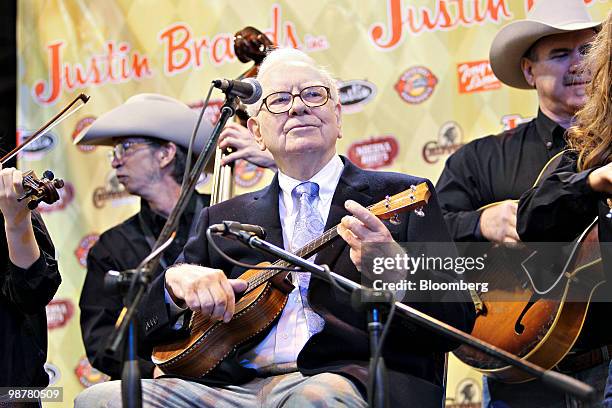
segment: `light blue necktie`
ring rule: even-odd
[[[318,184],[311,182],[304,182],[295,187],[291,194],[298,199],[298,209],[291,245],[291,249],[293,253],[310,241],[320,236],[324,230],[324,224],[321,215],[315,207],[314,203],[319,193],[319,188]],[[324,320],[310,308],[307,298],[307,293],[311,273],[301,272],[297,273],[301,300],[303,305],[307,325],[310,336],[314,335],[322,330],[324,325]]]

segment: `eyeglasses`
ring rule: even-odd
[[[326,104],[330,96],[330,88],[320,85],[315,86],[310,86],[303,89],[297,94],[293,94],[289,92],[276,92],[269,95],[264,98],[260,110],[264,105],[268,111],[273,114],[281,114],[289,111],[293,105],[295,97],[299,97],[306,106],[311,107],[317,107]]]
[[[126,141],[116,144],[113,148],[108,154],[109,159],[112,163],[115,159],[120,161],[126,157],[130,152],[134,152],[141,149],[135,149],[131,146],[142,145],[150,145],[154,142],[144,141]]]

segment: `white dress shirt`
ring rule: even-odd
[[[242,365],[262,371],[273,365],[282,365],[295,364],[298,355],[309,338],[309,334],[296,277],[293,280],[295,286],[294,290],[289,294],[287,303],[277,323],[260,343],[239,357]],[[279,197],[279,212],[285,250],[295,251],[299,248],[290,248],[296,218],[298,210],[298,201],[292,197],[292,192],[295,187],[303,182],[292,178],[278,170],[278,179],[280,188]],[[330,211],[332,199],[344,167],[343,162],[337,154],[316,174],[309,181],[319,184],[319,195],[314,204],[325,223]]]

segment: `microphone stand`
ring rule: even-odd
[[[142,408],[142,394],[138,359],[136,335],[138,330],[135,317],[145,293],[147,292],[151,281],[151,272],[157,269],[160,255],[173,241],[181,214],[184,212],[195,189],[196,183],[206,164],[212,157],[220,134],[226,123],[235,113],[239,102],[236,96],[226,95],[226,100],[222,107],[220,116],[203,150],[193,167],[188,179],[183,181],[177,203],[168,218],[156,242],[150,255],[146,257],[137,269],[111,273],[109,279],[117,283],[130,282],[130,289],[124,299],[124,307],[115,325],[115,329],[110,337],[105,350],[108,354],[117,355],[120,346],[124,341],[126,330],[130,327],[127,348],[127,356],[122,373],[122,402],[124,407],[135,408]]]
[[[369,369],[370,377],[367,388],[369,406],[376,408],[385,408],[390,406],[390,402],[387,387],[388,382],[385,363],[381,353],[377,354],[383,345],[382,340],[383,324],[380,317],[384,309],[388,309],[394,300],[394,296],[390,291],[382,290],[376,290],[362,286],[353,290],[351,296],[351,305],[354,310],[363,312],[365,309],[368,323],[367,326],[369,336],[370,356]],[[327,279],[331,272],[327,266],[323,265]],[[387,319],[392,318],[392,314],[388,314]]]
[[[414,323],[445,337],[467,345],[496,358],[527,373],[559,391],[569,393],[582,400],[593,400],[596,391],[589,385],[561,373],[544,369],[528,361],[520,359],[504,350],[481,340],[454,327],[430,316],[416,309],[396,301],[395,306],[403,315]],[[242,242],[250,247],[273,255],[285,261],[295,265],[347,290],[351,292],[356,291],[368,291],[369,289],[343,276],[330,271],[327,267],[314,264],[243,230],[232,235]],[[379,373],[369,373],[374,376]]]
[[[176,234],[172,234],[170,238],[162,245],[145,258],[137,268],[120,272],[109,271],[105,277],[105,288],[119,292],[123,295],[124,307],[115,325],[115,329],[109,340],[105,352],[115,356],[123,343],[124,346],[123,365],[121,381],[122,407],[137,408],[142,407],[141,373],[139,368],[137,348],[138,342],[138,334],[137,309],[150,284],[151,267],[167,247],[172,243]],[[129,330],[127,341],[125,341],[126,330]]]

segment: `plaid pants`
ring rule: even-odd
[[[336,374],[324,373],[307,377],[298,372],[293,372],[287,374],[258,378],[240,386],[212,387],[175,378],[146,379],[142,381],[143,407],[212,407],[216,408],[253,407],[338,407],[366,407],[366,403],[353,383],[345,377]],[[119,380],[94,385],[80,393],[75,400],[75,407],[121,407],[121,389]]]

